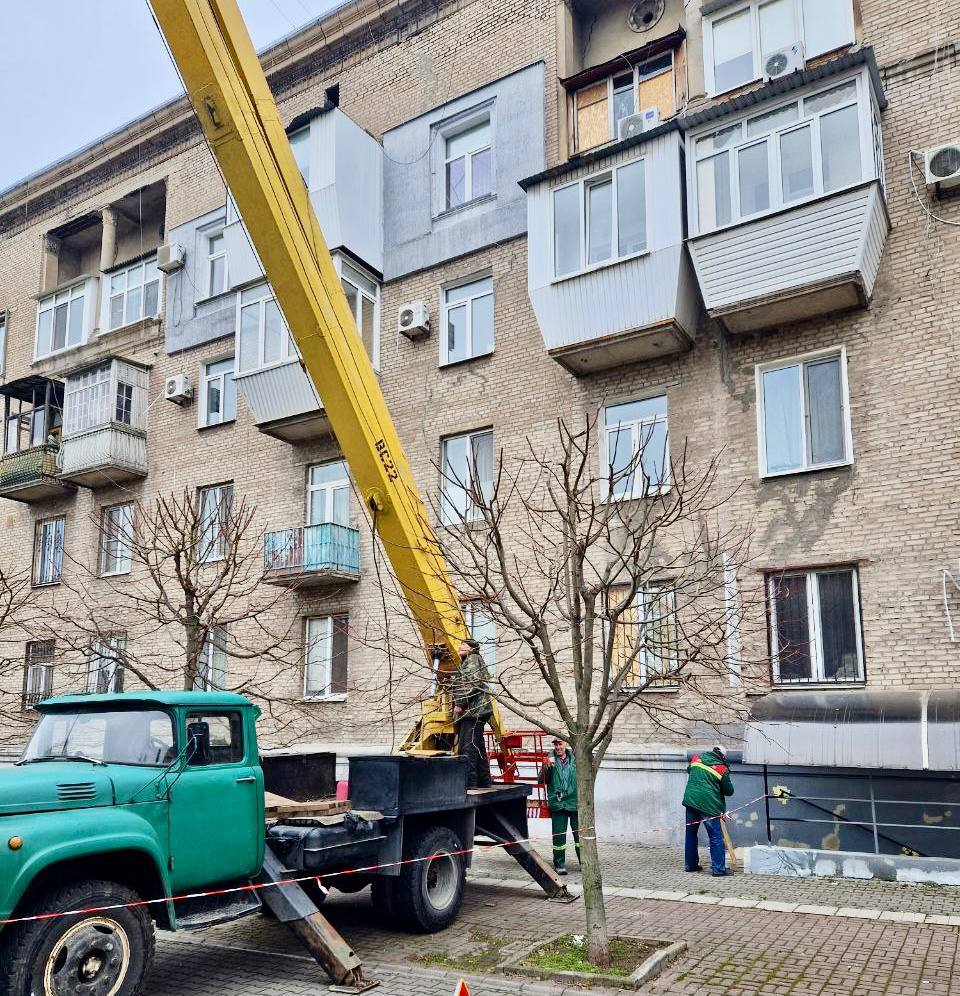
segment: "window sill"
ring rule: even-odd
[[[447,208],[433,216],[433,221],[436,222],[452,217],[480,206],[495,202],[497,198],[496,193],[490,193],[473,199],[455,207]]]
[[[213,423],[205,424],[198,424],[198,431],[203,432],[209,430],[213,430],[227,426],[234,425],[236,422],[236,418],[232,418]]]
[[[577,279],[586,275],[593,273],[628,262],[649,256],[651,252],[649,248],[644,248],[643,250],[613,259],[608,259],[560,276],[555,276],[551,281],[551,286],[558,285],[568,281]]]
[[[642,689],[626,687],[621,690],[621,696],[654,694],[655,695],[672,695],[679,694],[681,687],[680,685],[665,685],[661,686],[650,686]]]
[[[112,579],[129,576],[132,573],[130,569],[122,571],[117,571],[105,573],[100,573],[96,576],[100,579]]]
[[[58,586],[62,583],[60,578],[54,581],[40,582],[31,581],[31,588],[35,589],[50,588]]]
[[[775,691],[804,690],[815,690],[819,691],[832,689],[849,690],[862,689],[866,687],[866,680],[862,678],[839,681],[805,680],[789,681],[774,681],[772,687]]]
[[[851,459],[831,463],[827,463],[809,467],[773,472],[761,473],[761,481],[772,481],[795,476],[845,468],[852,467],[855,462]]]
[[[347,693],[332,693],[326,695],[304,696],[300,699],[304,703],[342,703],[347,701]]]
[[[490,351],[451,361],[442,361],[437,365],[440,370],[459,367],[471,362],[489,357],[495,353],[492,348]]]
[[[672,491],[672,484],[667,484],[657,488],[651,488],[645,493],[634,495],[613,495],[609,496],[604,499],[612,504],[630,502],[662,497],[668,494]]]
[[[160,314],[152,316],[148,316],[137,319],[109,329],[96,329],[95,334],[96,338],[101,338],[131,331],[149,328],[150,326],[159,324],[161,320]]]
[[[236,290],[227,289],[217,294],[205,296],[196,300],[194,304],[195,309],[201,306],[218,300],[235,299],[236,295]]]

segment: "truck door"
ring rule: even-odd
[[[254,744],[245,727],[243,710],[217,709],[187,712],[186,726],[187,732],[209,731],[209,749],[192,749],[188,740],[186,767],[171,789],[170,826],[171,880],[176,890],[246,878],[258,872],[264,831],[262,812],[263,779]]]

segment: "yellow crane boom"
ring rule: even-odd
[[[468,634],[461,608],[376,376],[365,351],[289,143],[278,110],[236,0],[151,0],[156,19],[174,58],[202,128],[234,198],[298,348],[305,369],[315,387],[422,636],[426,660],[439,659],[443,671],[456,665],[458,645]],[[454,730],[448,692],[440,684],[437,694],[423,706],[421,719],[402,747],[407,751],[431,751],[450,747]],[[503,732],[496,704],[492,724],[499,737]]]

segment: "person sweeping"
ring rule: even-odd
[[[710,750],[694,755],[687,766],[688,777],[682,803],[686,813],[685,856],[685,872],[698,872],[702,870],[699,862],[698,835],[701,824],[706,828],[709,844],[712,876],[718,877],[730,874],[726,867],[725,843],[721,821],[726,811],[726,798],[733,795],[734,789],[723,747],[715,746]]]
[[[552,825],[553,865],[559,875],[566,875],[567,823],[572,832],[578,863],[580,862],[580,847],[576,765],[568,744],[560,738],[554,738],[553,743],[553,755],[543,765],[539,780],[547,789],[548,805]]]

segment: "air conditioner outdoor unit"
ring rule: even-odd
[[[175,243],[161,245],[157,251],[157,268],[166,273],[171,273],[183,267],[185,259],[185,250],[182,245]]]
[[[926,149],[923,154],[925,178],[928,186],[936,186],[942,189],[948,189],[960,185],[960,140]]]
[[[805,66],[803,47],[800,42],[790,46],[764,54],[763,61],[763,75],[765,80],[770,81],[784,77],[793,72],[803,70]]]
[[[166,379],[164,390],[164,398],[169,401],[182,405],[186,404],[193,396],[193,389],[190,377],[186,374],[177,374]]]
[[[660,122],[660,113],[658,108],[647,108],[638,113],[633,114],[620,119],[618,126],[618,139],[623,140],[633,137],[658,126]]]
[[[430,323],[428,307],[425,301],[420,300],[406,303],[400,306],[397,313],[398,331],[409,339],[414,340],[429,334],[430,328]]]

